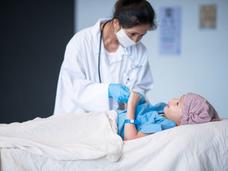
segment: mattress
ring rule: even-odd
[[[67,160],[69,161],[58,160],[45,156],[31,153],[22,149],[14,148],[8,148],[1,149],[1,171],[23,171],[27,170],[32,171],[40,170],[71,171],[76,170],[89,171],[93,170],[104,171],[136,171],[141,170],[145,171],[149,170],[164,171],[168,171],[172,170],[179,171],[200,171],[204,170],[209,171],[228,171],[228,119],[224,119],[220,121],[194,125],[188,125],[180,126],[167,130],[163,131],[141,138],[129,141],[125,141],[123,147],[123,152],[120,160],[113,162],[106,159],[108,158],[103,158],[84,160]]]

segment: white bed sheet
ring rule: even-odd
[[[145,171],[149,170],[164,171],[218,171],[228,171],[228,118],[221,121],[195,125],[189,125],[177,127],[167,130],[142,138],[126,142],[124,145],[122,158],[117,162],[111,162],[104,158],[93,160],[62,161],[61,161],[34,154],[18,149],[1,149],[1,171],[23,171],[27,170],[31,171],[42,170],[49,171],[53,170],[58,171],[73,171],[77,170],[84,171],[94,171],[98,170],[107,171],[136,171],[141,170]]]
[[[105,112],[87,112],[71,113],[63,115],[53,115],[47,118],[36,118],[32,120],[20,123],[16,122],[9,124],[0,124],[0,149],[9,148],[13,148],[22,149],[29,152],[59,160],[68,160],[91,159],[95,159],[104,157],[113,162],[119,160],[122,154],[123,141],[120,136],[117,135],[116,117],[117,115],[115,111],[107,111]]]

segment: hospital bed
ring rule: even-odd
[[[228,119],[222,119],[221,121],[192,125],[179,126],[134,140],[122,142],[116,146],[118,151],[115,155],[121,151],[120,159],[109,160],[106,154],[102,153],[102,155],[94,155],[94,158],[90,158],[91,154],[88,158],[78,159],[66,154],[61,151],[60,158],[51,156],[52,152],[49,147],[47,151],[39,146],[29,144],[25,145],[15,143],[14,147],[12,143],[9,148],[0,142],[1,149],[0,166],[0,171],[34,171],[38,170],[49,171],[53,170],[58,171],[73,171],[77,170],[88,171],[94,170],[103,171],[136,171],[141,170],[145,171],[149,170],[164,171],[204,171],[228,171]],[[40,124],[43,119],[36,119],[25,123],[22,127],[18,122],[13,125],[0,124],[0,140],[3,141],[12,131],[10,127],[14,127],[20,125],[19,129],[23,130],[28,125],[32,126],[32,131],[39,135],[43,131],[45,131],[46,137],[50,136],[49,131],[53,137],[55,136],[52,129],[46,129],[44,124],[53,125],[48,122],[50,121]],[[55,128],[59,130],[72,124],[67,122],[74,120],[70,117],[65,122],[64,126],[59,125]],[[119,135],[112,137],[112,144],[116,142],[120,142]],[[97,138],[95,134],[100,135],[97,131],[94,135],[94,143],[96,143]],[[92,129],[99,127],[96,123],[93,127],[88,127]],[[9,131],[7,135],[2,132],[6,130]],[[63,118],[54,120],[62,121]],[[108,117],[108,121],[114,118]],[[43,126],[38,128],[34,125]],[[67,152],[71,153],[70,147]],[[63,139],[60,143],[65,143]],[[58,148],[58,143],[54,145]],[[69,144],[70,139],[66,140]],[[98,142],[103,143],[100,139]],[[101,122],[105,123],[105,119]],[[65,132],[61,132],[62,136]],[[92,117],[91,120],[95,121]],[[47,140],[43,145],[48,142]],[[76,132],[72,132],[72,135]],[[93,114],[94,116],[98,114]],[[82,136],[78,134],[77,136]]]

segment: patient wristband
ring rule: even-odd
[[[125,124],[136,124],[136,121],[132,119],[125,119],[124,125]]]

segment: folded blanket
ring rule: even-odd
[[[123,143],[120,136],[117,135],[117,130],[115,121],[116,119],[116,112],[112,111],[107,112],[73,113],[58,115],[54,115],[47,118],[37,118],[33,120],[21,123],[16,122],[9,124],[0,124],[0,148],[19,148],[27,151],[59,160],[68,160],[91,159],[95,159],[105,157],[112,161],[118,161],[121,156]]]

